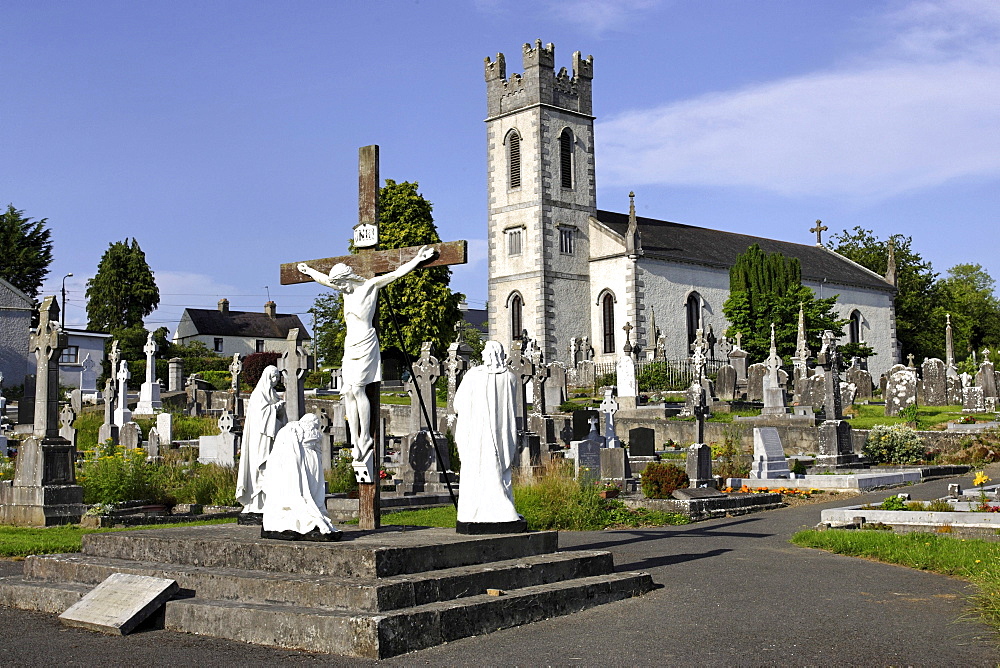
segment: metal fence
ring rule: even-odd
[[[690,359],[682,360],[636,360],[636,378],[639,390],[643,392],[686,389],[694,379],[694,365]],[[616,384],[616,362],[581,362],[577,367],[576,383],[578,386],[591,385],[603,386]],[[713,378],[720,367],[726,363],[723,359],[706,361],[705,374]]]

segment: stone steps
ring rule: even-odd
[[[27,580],[42,582],[71,582],[95,586],[116,572],[174,579],[182,589],[196,593],[199,598],[254,603],[294,604],[319,609],[342,609],[369,612],[387,611],[445,600],[452,600],[483,593],[488,589],[515,589],[613,572],[613,560],[608,552],[575,551],[534,556],[474,566],[465,566],[386,578],[362,578],[278,573],[229,568],[214,568],[136,561],[79,554],[32,556],[25,561],[24,576]]]

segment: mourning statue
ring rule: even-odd
[[[285,404],[275,388],[280,378],[280,373],[275,366],[269,365],[264,370],[248,401],[244,426],[236,492],[237,500],[244,506],[242,515],[262,514],[264,505],[263,476],[276,435],[286,422]]]
[[[264,479],[264,505],[262,537],[307,540],[338,540],[341,534],[329,518],[325,509],[325,486],[322,457],[322,437],[318,415],[307,412],[300,420],[288,422],[277,434],[267,464],[267,473]]]
[[[373,436],[370,431],[370,404],[365,391],[366,385],[382,380],[380,348],[373,320],[376,313],[378,290],[414,270],[418,265],[434,256],[437,251],[424,245],[413,259],[391,272],[368,279],[361,278],[346,264],[338,263],[325,275],[302,262],[297,265],[298,270],[317,282],[341,292],[343,296],[346,331],[342,369],[344,407],[351,434],[356,475],[359,482],[373,482],[375,468]]]
[[[456,416],[455,439],[462,465],[457,516],[458,533],[508,533],[525,531],[525,521],[514,508],[512,486],[512,469],[517,453],[517,432],[515,414],[517,376],[508,368],[505,351],[499,342],[489,341],[483,349],[483,364],[469,370],[458,387],[454,401]]]

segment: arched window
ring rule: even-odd
[[[561,187],[565,188],[573,188],[573,150],[574,146],[573,133],[569,128],[565,128],[561,133],[559,138],[560,148]]]
[[[615,348],[614,304],[614,296],[608,291],[601,300],[602,310],[603,353],[615,353]]]
[[[521,184],[521,151],[520,144],[521,138],[516,130],[512,130],[508,135],[507,143],[508,147],[509,189],[519,188]]]
[[[862,318],[861,314],[858,310],[854,310],[850,315],[849,324],[849,343],[856,344],[861,342],[861,330]]]
[[[686,303],[686,316],[688,343],[689,345],[693,343],[696,337],[697,330],[701,325],[702,298],[697,292],[692,292],[689,296]]]
[[[522,297],[515,292],[509,301],[510,317],[510,331],[512,340],[520,340],[522,337]]]

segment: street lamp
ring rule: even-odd
[[[66,324],[66,293],[65,282],[66,278],[73,277],[73,273],[71,272],[64,276],[62,280],[62,286],[61,290],[62,296],[62,314],[61,319],[64,329]]]

